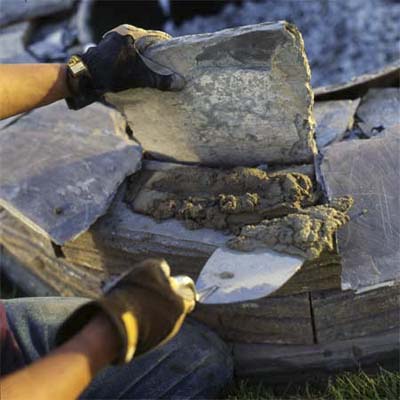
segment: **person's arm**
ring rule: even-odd
[[[0,119],[2,119],[43,106],[64,98],[70,96],[66,80],[66,64],[2,64],[0,67],[0,86],[1,90],[0,101]]]
[[[152,44],[161,40],[168,40],[170,36],[162,32],[148,31],[132,26],[124,24],[107,33],[97,46],[90,47],[84,54],[72,56],[67,65],[61,64],[16,64],[0,65],[0,119],[2,119],[66,98],[69,108],[76,110],[101,99],[105,93],[122,91],[130,88],[145,87],[155,88],[161,90],[181,90],[185,84],[184,78],[171,70],[157,64],[156,70],[143,61],[141,53],[150,43],[143,41],[147,37]]]
[[[103,313],[94,318],[74,337],[42,359],[21,370],[11,374],[0,380],[0,399],[5,400],[48,400],[53,399],[64,400],[77,398],[90,382],[98,371],[110,363],[116,358],[118,349],[118,337],[113,327]],[[136,331],[136,341],[138,332]]]
[[[149,259],[135,266],[110,287],[102,297],[97,300],[86,303],[73,312],[57,331],[56,343],[60,346],[44,358],[19,371],[13,373],[0,380],[0,399],[5,400],[37,400],[72,399],[78,397],[99,370],[111,363],[121,364],[130,362],[132,358],[163,344],[177,334],[187,314],[193,310],[195,303],[195,291],[193,281],[187,277],[180,281],[170,277],[170,269],[165,260]]]

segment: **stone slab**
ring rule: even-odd
[[[0,130],[2,130],[11,125],[17,121],[22,117],[22,114],[17,115],[13,116],[0,120]]]
[[[400,60],[397,60],[377,70],[354,77],[351,81],[341,84],[324,86],[316,88],[314,91],[315,100],[318,101],[337,100],[342,99],[355,99],[364,96],[370,88],[397,87],[400,85]]]
[[[1,26],[7,25],[14,22],[31,19],[37,17],[44,16],[71,9],[75,0],[3,0],[1,2],[0,25]]]
[[[381,368],[392,370],[398,370],[400,349],[398,337],[399,333],[397,328],[390,331],[366,337],[354,338],[323,344],[301,345],[276,345],[252,343],[253,344],[235,343],[233,348],[236,376],[242,379],[252,379],[259,383],[261,381],[268,385],[282,385],[282,389],[287,390],[288,382],[295,383],[328,382],[334,374],[340,374],[346,371],[359,371],[361,367],[363,371],[378,373]]]
[[[211,229],[206,228],[194,230],[189,230],[179,221],[175,219],[171,219],[159,222],[152,218],[135,212],[124,202],[125,188],[122,186],[120,190],[108,212],[94,225],[90,231],[94,236],[101,237],[103,241],[113,236],[122,238],[125,234],[127,238],[132,238],[132,248],[127,250],[134,250],[134,239],[140,238],[142,247],[146,238],[154,242],[155,245],[160,244],[168,248],[169,247],[171,251],[180,246],[187,252],[196,249],[197,252],[203,252],[208,258],[216,248],[223,246],[225,242],[233,237],[232,235]],[[163,168],[162,163],[156,162],[149,163],[145,162],[145,168],[151,170],[159,170]],[[165,168],[171,167],[171,165],[166,165]]]
[[[400,234],[399,189],[400,175],[399,155],[400,125],[384,131],[382,136],[366,140],[351,140],[333,144],[329,146],[322,161],[321,170],[329,198],[345,195],[351,195],[354,199],[354,205],[351,213],[354,217],[343,229],[339,230],[337,236],[338,246],[342,259],[342,288],[354,290],[400,279],[400,272],[399,268],[400,252],[399,240]]]
[[[359,104],[360,100],[356,99],[357,100],[340,100],[334,101],[316,102],[314,106],[314,115],[316,123],[316,140],[319,151],[323,151],[323,148],[333,142],[340,141],[344,136],[347,130],[353,126],[355,113]]]
[[[23,22],[9,27],[0,29],[0,63],[35,63],[36,59],[24,49],[24,36],[28,28],[28,22]]]
[[[77,112],[68,110],[64,102],[58,102],[49,106],[33,111],[2,130],[0,137],[0,205],[38,232],[52,239],[55,243],[60,244],[77,236],[88,229],[108,208],[119,186],[126,176],[140,168],[141,160],[141,147],[116,137],[112,116],[115,112],[100,104],[93,105]]]
[[[359,337],[366,337],[390,331],[397,328],[400,335],[400,284],[398,283],[391,286],[375,289],[361,294],[357,294],[351,290],[326,293],[311,292],[311,299],[313,310],[315,330],[318,343],[327,343]]]
[[[387,88],[383,89],[370,89],[364,98],[357,112],[357,115],[360,120],[359,125],[365,135],[369,137],[375,136],[385,129],[395,126],[400,124],[400,88]]]
[[[310,85],[310,73],[301,35],[295,27],[285,22],[278,22],[239,27],[214,33],[179,37],[149,47],[144,54],[147,58],[164,65],[184,76],[187,83],[182,92],[163,92],[146,88],[125,91],[120,93],[107,95],[107,99],[124,113],[136,139],[155,158],[172,161],[201,163],[207,165],[248,165],[253,166],[265,163],[298,163],[311,162],[315,147],[313,136],[314,125],[311,111],[313,100]]]
[[[1,247],[0,250],[0,257],[1,261],[0,268],[1,273],[5,275],[11,282],[15,282],[24,294],[34,297],[35,296],[41,297],[50,296],[58,296],[58,292],[45,282],[44,282],[33,273],[31,271],[27,271],[26,267],[21,263],[16,260],[13,256],[8,254],[7,250]]]

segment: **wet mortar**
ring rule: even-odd
[[[287,172],[268,173],[256,168],[239,167],[227,170],[201,167],[179,167],[161,171],[142,171],[130,178],[125,199],[132,210],[152,217],[158,221],[174,218],[180,220],[189,229],[209,228],[234,233],[237,237],[228,242],[228,246],[236,250],[247,251],[266,247],[279,251],[308,258],[316,258],[324,249],[334,249],[334,232],[348,221],[347,211],[352,205],[351,198],[341,198],[329,204],[317,205],[319,197],[310,178],[304,174]]]
[[[342,226],[350,220],[347,212],[353,203],[352,198],[348,197],[335,199],[331,204],[313,206],[303,209],[299,209],[296,213],[280,218],[276,218],[269,220],[264,220],[260,223],[256,225],[248,225],[242,228],[240,235],[235,238],[228,241],[227,246],[233,249],[243,251],[251,251],[261,247],[265,247],[290,254],[300,256],[306,259],[315,259],[325,250],[334,250],[334,233]]]
[[[183,167],[165,171],[150,172],[146,171],[141,177],[142,183],[134,179],[128,189],[127,202],[135,212],[139,212],[151,216],[159,221],[170,218],[180,219],[188,229],[196,229],[204,227],[239,233],[241,227],[250,223],[257,223],[266,218],[282,216],[295,211],[303,206],[313,204],[314,198],[311,179],[305,175],[294,173],[281,173],[268,174],[261,170],[253,168],[236,168],[229,170],[221,170],[209,168]],[[137,186],[141,187],[137,193]]]

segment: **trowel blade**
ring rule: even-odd
[[[269,295],[278,289],[294,275],[300,268],[305,260],[299,257],[281,254],[271,250],[257,250],[249,253],[236,251],[224,247],[216,249],[203,268],[196,283],[196,289],[199,294],[199,301],[206,304],[217,304],[239,302],[257,299]]]

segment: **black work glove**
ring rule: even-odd
[[[138,264],[112,284],[100,299],[85,304],[76,310],[62,325],[57,333],[56,344],[60,345],[74,335],[92,318],[99,312],[103,312],[109,319],[116,329],[119,339],[119,354],[115,363],[129,362],[134,355],[138,356],[164,343],[177,334],[187,314],[194,309],[195,301],[195,291],[193,281],[188,277],[170,278],[170,268],[164,259],[150,259]],[[137,329],[139,333],[138,341],[135,340]]]
[[[148,60],[142,53],[148,45],[164,40],[168,40],[170,36],[163,32],[155,31],[148,31],[129,25],[122,25],[105,34],[105,35],[98,45],[90,48],[81,56],[73,56],[70,61],[74,58],[83,62],[86,69],[76,77],[69,69],[67,79],[69,88],[73,95],[67,102],[70,108],[78,109],[99,99],[105,92],[119,92],[130,88],[147,87],[163,90],[181,90],[185,83],[183,77],[166,67]]]

